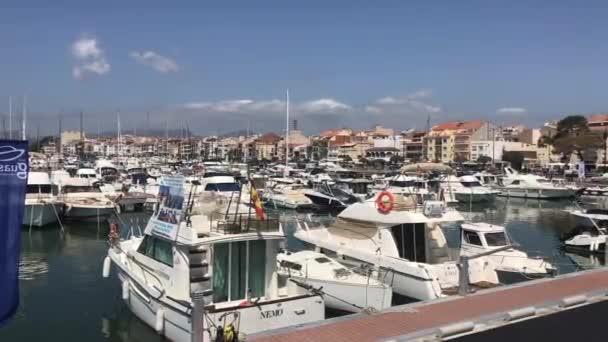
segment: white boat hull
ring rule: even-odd
[[[568,189],[543,189],[505,188],[501,188],[500,191],[501,191],[499,196],[508,197],[524,198],[543,199],[550,199],[567,198],[574,197],[576,193],[574,190]]]
[[[58,215],[61,211],[61,203],[26,203],[23,218],[23,225],[28,226],[41,227],[50,224],[58,222]]]
[[[63,212],[63,216],[65,219],[90,222],[102,221],[105,220],[115,213],[115,207],[104,207],[98,208],[86,206],[70,205],[72,206],[65,206]]]
[[[229,323],[233,318],[232,312],[238,311],[241,321],[235,324],[239,329],[240,334],[248,335],[268,330],[282,328],[324,320],[324,301],[318,296],[306,296],[289,300],[271,302],[267,304],[254,305],[247,307],[241,307],[237,301],[231,309],[221,309],[206,312],[207,318],[217,326],[224,326],[223,317],[227,318]],[[145,295],[142,290],[138,291],[132,281],[127,280],[128,276],[124,273],[119,273],[120,282],[129,282],[128,295],[125,303],[132,313],[152,328],[155,329],[157,322],[157,314],[159,310],[163,310],[163,330],[159,333],[173,342],[191,342],[191,317],[188,310],[177,303],[171,301],[164,296],[159,299]],[[214,341],[215,330],[211,328],[213,336],[205,335],[204,341]]]
[[[386,285],[377,286],[366,286],[365,284],[343,283],[325,280],[299,277],[292,276],[293,279],[310,285],[316,288],[322,288],[323,293],[328,294],[324,298],[326,307],[337,310],[351,312],[359,311],[358,307],[361,308],[373,308],[376,310],[383,310],[391,307],[392,297],[392,291],[391,287]]]

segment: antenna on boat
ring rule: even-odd
[[[26,131],[27,109],[26,111],[27,100],[26,95],[23,95],[22,117],[22,140],[26,140]]]
[[[12,139],[13,132],[11,131],[13,130],[12,125],[12,96],[9,96],[9,124],[8,122],[9,128],[9,139]]]
[[[286,92],[286,127],[285,148],[285,164],[284,177],[287,177],[289,174],[288,170],[289,150],[289,97],[289,89],[287,89]]]

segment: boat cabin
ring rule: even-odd
[[[506,233],[504,227],[485,223],[467,223],[461,225],[461,249],[473,249],[479,252],[483,250],[490,250],[510,245],[510,241]]]

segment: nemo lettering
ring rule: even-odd
[[[271,318],[278,317],[282,316],[283,313],[283,309],[274,309],[276,310],[272,310],[264,311],[260,312],[262,318],[265,319]]]

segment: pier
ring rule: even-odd
[[[268,332],[249,336],[248,341],[264,342],[345,341],[428,341],[455,339],[462,341],[510,341],[535,339],[559,341],[575,338],[587,341],[606,341],[606,336],[601,332],[608,309],[608,269],[600,269],[565,275],[482,291],[468,295],[398,306],[379,313],[364,313],[327,320],[319,323]]]

